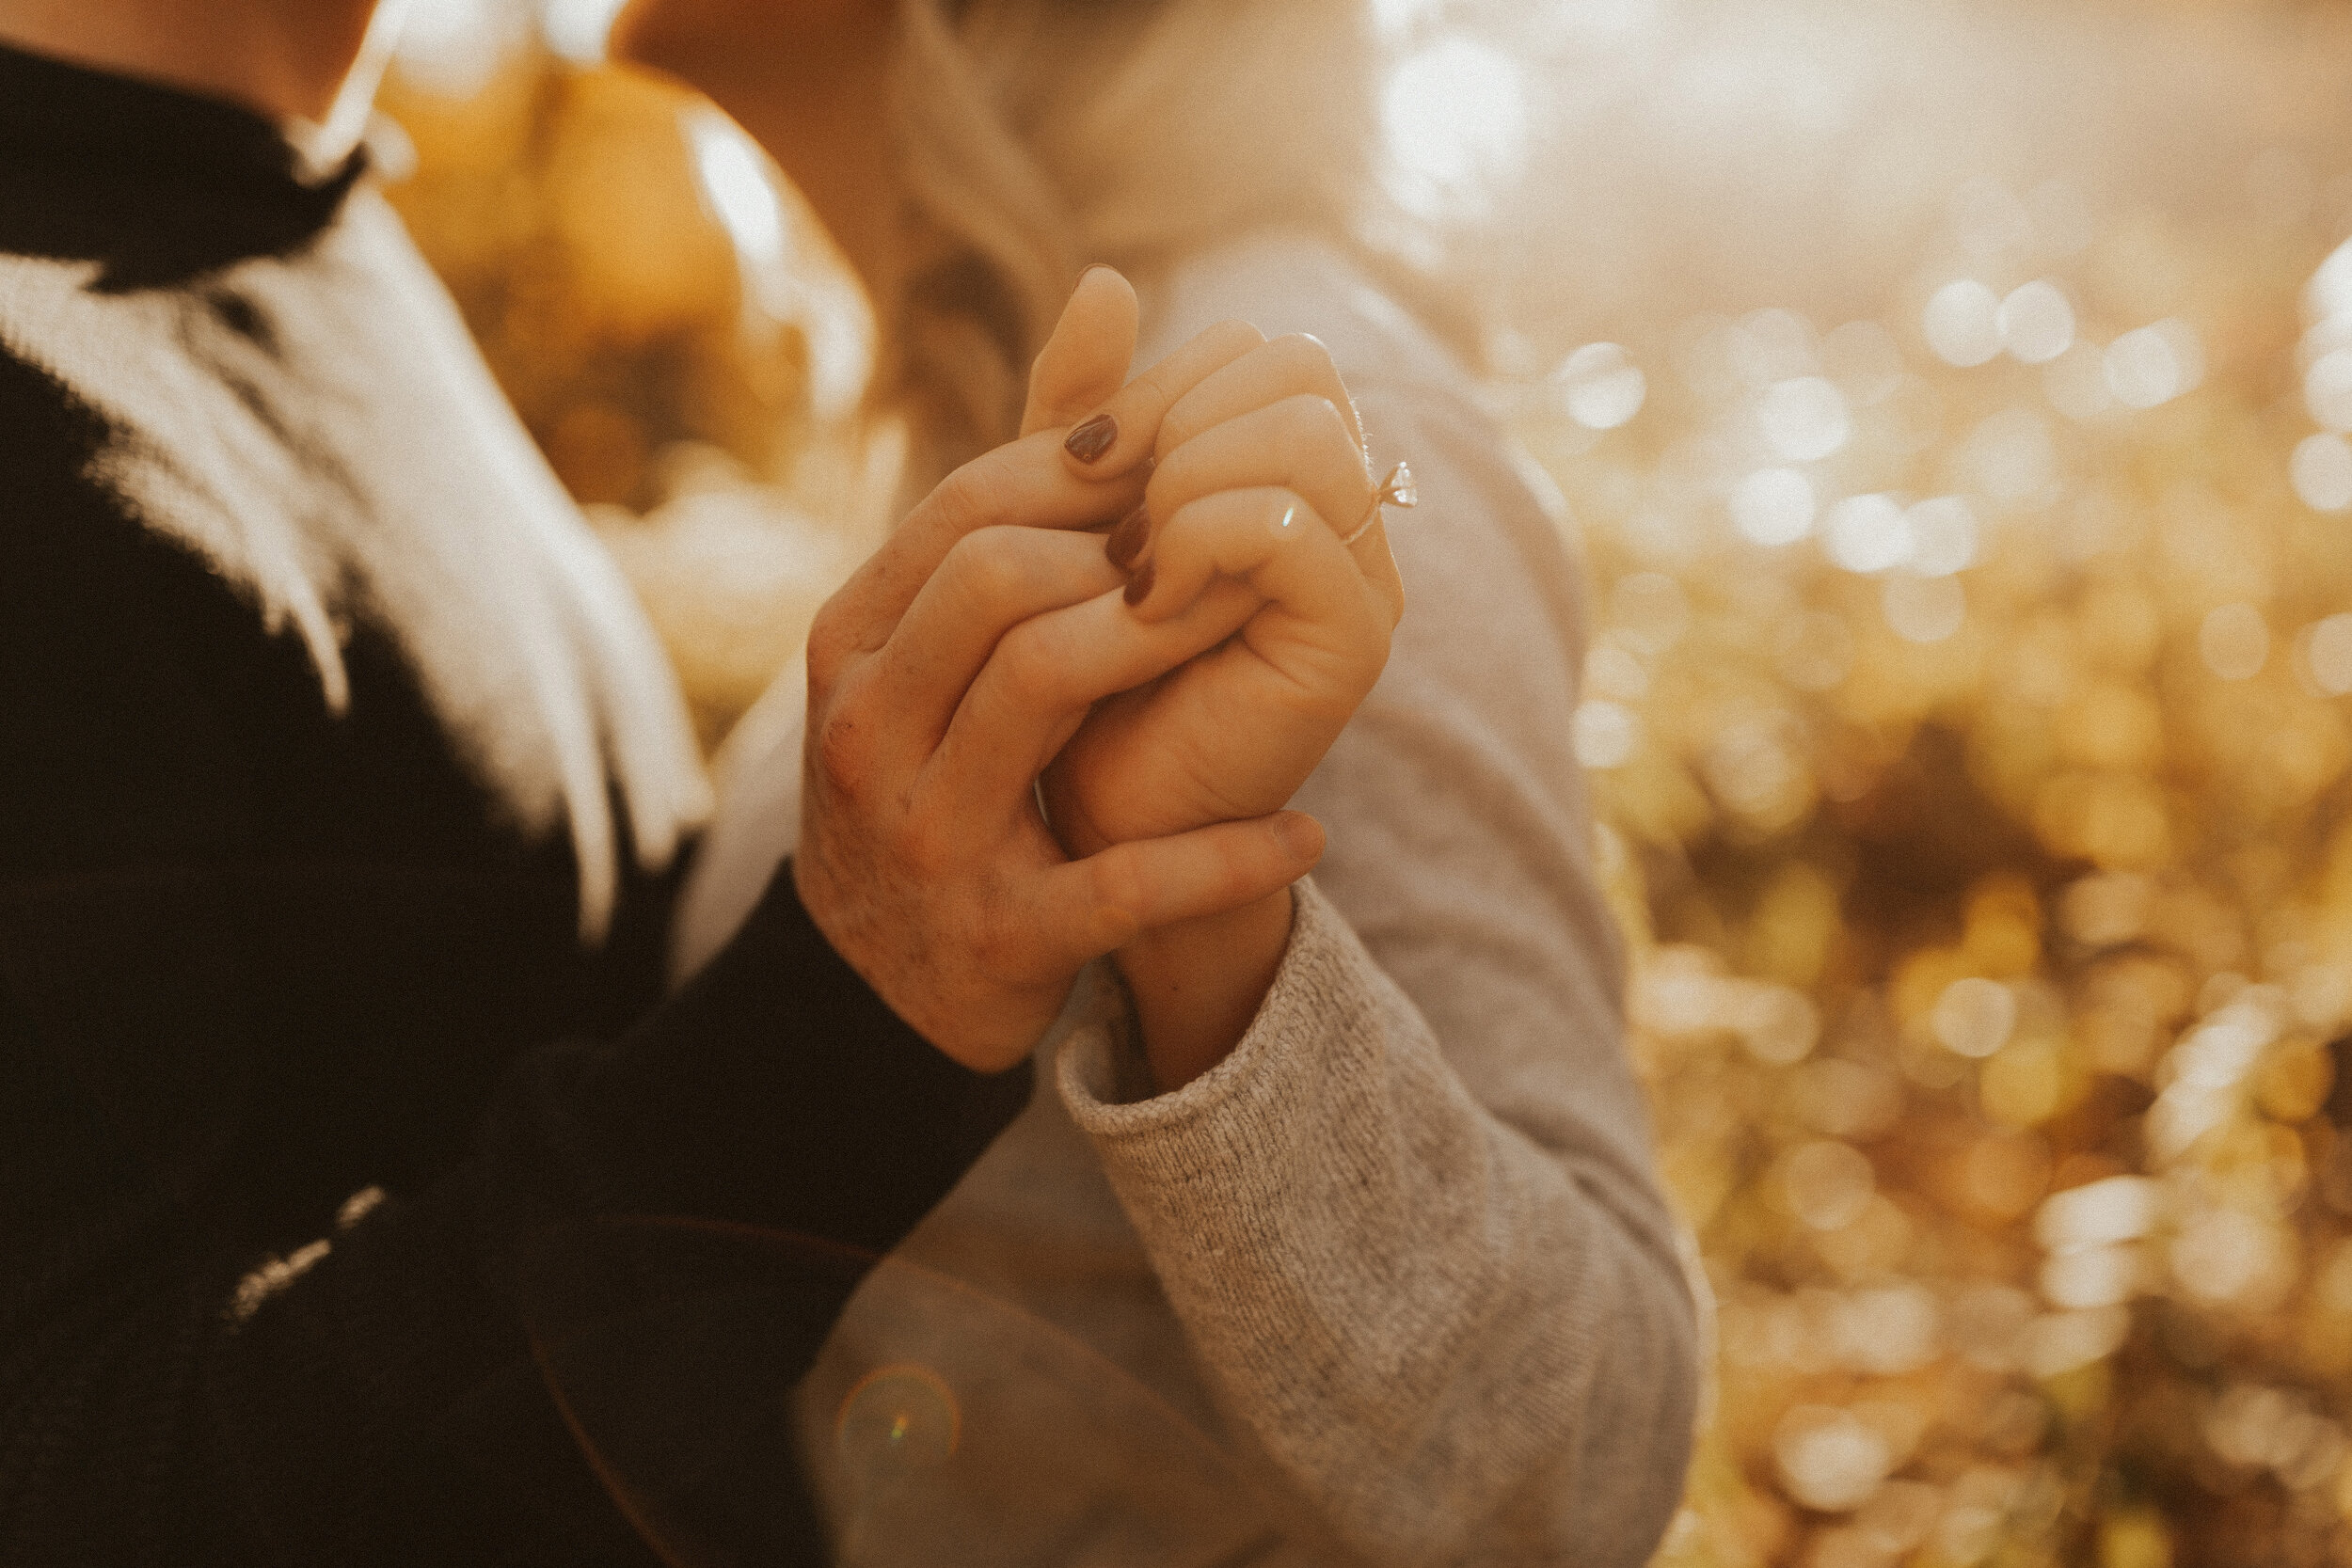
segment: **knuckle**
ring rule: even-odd
[[[1353,450],[1353,443],[1338,407],[1330,399],[1318,393],[1300,393],[1283,400],[1280,407],[1285,434],[1293,440],[1305,445],[1327,443],[1336,437]]]
[[[956,536],[966,535],[985,523],[989,487],[986,471],[989,457],[984,455],[953,470],[934,487],[922,504],[933,522]]]
[[[1301,372],[1317,383],[1337,375],[1327,346],[1318,339],[1302,331],[1283,335],[1270,341],[1267,347],[1279,354],[1279,361],[1285,368]]]
[[[1229,343],[1248,348],[1263,346],[1267,341],[1263,333],[1253,324],[1240,318],[1227,318],[1216,324],[1208,330],[1219,343]]]
[[[812,691],[831,689],[850,648],[850,615],[846,603],[847,589],[829,597],[812,619],[806,641],[806,656]]]
[[[836,710],[828,713],[814,731],[808,750],[808,764],[816,779],[834,794],[854,796],[866,778],[868,759],[866,740],[854,719]]]
[[[848,737],[842,726],[829,724],[817,736],[809,752],[809,765],[815,780],[830,797],[853,796],[862,775],[860,749]]]
[[[1140,391],[1147,404],[1146,417],[1155,410],[1164,420],[1169,411],[1179,404],[1186,388],[1178,383],[1169,366],[1164,362],[1150,367],[1136,377],[1129,389],[1130,396]]]
[[[991,525],[966,534],[950,549],[946,565],[952,583],[964,598],[981,605],[999,604],[1022,595],[1030,575],[1017,529]]]
[[[1121,930],[1140,930],[1148,907],[1150,888],[1138,856],[1134,853],[1114,850],[1097,854],[1089,863],[1089,891],[1094,922],[1115,936]]]
[[[1001,639],[993,661],[1001,665],[1000,675],[1009,697],[1025,706],[1041,706],[1053,702],[1060,690],[1063,661],[1052,637],[1034,622],[1015,627]]]

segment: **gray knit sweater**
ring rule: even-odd
[[[1329,854],[1299,894],[1291,946],[1260,1016],[1229,1059],[1177,1093],[1151,1096],[1118,984],[1093,971],[1041,1049],[1036,1099],[964,1180],[858,1292],[802,1393],[803,1444],[850,1564],[1639,1564],[1651,1553],[1679,1498],[1698,1385],[1692,1307],[1649,1158],[1644,1107],[1621,1047],[1620,944],[1594,881],[1587,802],[1567,739],[1581,638],[1578,579],[1549,506],[1446,354],[1334,252],[1301,238],[1264,236],[1196,260],[1152,293],[1151,356],[1224,316],[1323,338],[1356,395],[1377,463],[1410,458],[1422,503],[1390,525],[1410,600],[1387,673],[1296,802],[1327,825]],[[685,958],[716,942],[793,835],[799,735],[784,721],[746,762],[687,901]]]

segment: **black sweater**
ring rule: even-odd
[[[12,1565],[638,1562],[746,1562],[811,1560],[818,1550],[786,1433],[787,1396],[864,1270],[932,1206],[1026,1096],[1025,1074],[983,1080],[954,1066],[901,1023],[831,950],[781,877],[739,940],[684,993],[659,999],[663,885],[635,877],[604,947],[582,948],[571,851],[522,828],[427,698],[403,637],[340,562],[313,563],[334,610],[350,695],[340,712],[265,593],[165,515],[176,492],[234,495],[239,538],[298,537],[278,515],[338,495],[364,528],[400,513],[318,435],[389,440],[447,369],[385,355],[360,380],[272,322],[373,309],[372,273],[337,242],[366,193],[360,163],[307,184],[271,127],[227,105],[0,50],[0,1561]],[[250,441],[237,471],[202,419],[127,423],[85,381],[136,361],[232,395]],[[235,336],[240,366],[190,349],[191,321]],[[40,301],[70,288],[77,325],[62,352]]]

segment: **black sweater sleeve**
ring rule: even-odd
[[[10,1227],[7,1339],[0,1347],[0,1560],[29,1563],[821,1561],[818,1530],[791,1461],[787,1398],[866,1268],[920,1219],[1026,1099],[1026,1071],[987,1079],[957,1067],[900,1022],[828,946],[783,877],[720,959],[614,1044],[553,1044],[520,1058],[482,1124],[478,1151],[421,1193],[349,1214],[337,1234],[262,1266],[223,1247],[205,1136],[182,1140],[173,1158],[103,1181],[72,1226]]]

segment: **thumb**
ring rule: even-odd
[[[1131,284],[1115,269],[1098,264],[1082,275],[1056,326],[1032,367],[1020,434],[1073,423],[1109,399],[1126,381],[1138,333],[1138,306]]]
[[[1265,816],[1220,823],[1163,838],[1129,841],[1052,869],[1037,883],[1025,922],[1059,963],[1072,968],[1126,944],[1141,933],[1160,927],[1238,909],[1288,886],[1311,870],[1326,847],[1322,825],[1301,812],[1285,810]]]

